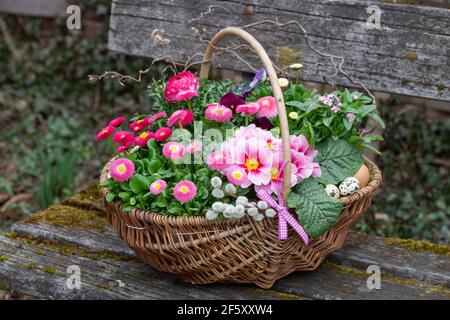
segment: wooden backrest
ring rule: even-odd
[[[113,0],[109,39],[109,48],[122,53],[153,58],[171,56],[177,61],[185,61],[186,57],[204,52],[205,46],[191,28],[196,27],[205,38],[209,39],[220,29],[227,26],[240,26],[258,23],[246,29],[260,41],[274,62],[281,68],[297,61],[304,65],[301,79],[316,82],[327,81],[338,85],[353,86],[344,73],[330,78],[335,69],[331,60],[319,55],[309,47],[301,30],[294,22],[280,29],[272,24],[260,23],[265,20],[276,20],[282,23],[293,21],[299,22],[308,34],[310,43],[318,51],[344,57],[343,69],[355,80],[360,81],[372,90],[450,101],[450,9],[443,7],[430,7],[361,0],[340,0],[336,1],[322,0],[246,0],[242,1],[180,0],[163,1],[141,0]],[[221,68],[243,71],[252,71],[250,67],[232,54],[223,54],[215,60]],[[372,27],[376,21],[373,17],[375,8],[370,5],[377,5],[380,10],[380,29],[369,28],[368,19]],[[171,41],[165,45],[150,35],[156,30],[163,30],[162,37]],[[260,67],[256,55],[245,54],[244,58],[256,68]],[[210,12],[199,19],[191,20],[200,16],[202,12],[207,12],[209,7]],[[339,65],[340,59],[334,59],[335,64]]]

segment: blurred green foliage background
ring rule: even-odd
[[[130,116],[136,112],[150,112],[151,105],[145,89],[153,76],[157,77],[163,66],[157,65],[153,73],[146,75],[142,83],[131,83],[121,87],[115,80],[108,79],[97,82],[88,81],[88,74],[100,74],[107,70],[114,70],[136,76],[138,71],[150,65],[151,60],[117,54],[106,49],[110,1],[104,0],[91,0],[83,2],[82,12],[89,12],[92,20],[80,33],[66,30],[65,19],[48,19],[21,17],[8,15],[0,16],[5,22],[17,50],[20,54],[18,59],[13,58],[10,47],[4,41],[0,41],[0,163],[0,193],[16,194],[29,193],[34,195],[33,200],[15,203],[7,208],[0,218],[0,230],[7,230],[11,223],[22,217],[72,194],[77,190],[98,177],[101,167],[112,153],[112,145],[95,143],[95,133],[112,118],[122,114]],[[384,133],[385,141],[381,146],[383,154],[377,161],[383,171],[384,179],[382,186],[374,198],[372,207],[357,226],[357,230],[372,234],[424,239],[441,243],[448,243],[450,239],[450,181],[449,177],[450,131],[450,122],[448,118],[428,119],[424,108],[406,109],[395,98],[390,105],[382,105],[380,109],[388,127]]]

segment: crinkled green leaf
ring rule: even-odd
[[[149,184],[147,178],[144,176],[139,174],[135,174],[131,179],[129,185],[131,189],[131,191],[135,194],[139,194],[143,191],[148,189],[149,188]]]
[[[342,139],[335,140],[329,139],[323,143],[322,143],[317,146],[318,153],[314,160],[320,165],[322,173],[322,178],[331,184],[337,184],[345,179],[345,178],[353,176],[360,168],[364,161],[363,157],[356,147],[350,144],[346,141]]]
[[[306,179],[290,193],[287,200],[288,206],[295,209],[301,223],[310,237],[315,238],[319,237],[331,228],[337,220],[343,208],[343,203],[340,201],[330,197],[326,192],[323,186],[319,184],[317,180],[313,179]]]

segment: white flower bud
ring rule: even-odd
[[[258,208],[255,207],[251,207],[247,209],[247,211],[248,215],[253,216],[258,215],[259,213],[259,212]]]
[[[268,208],[265,212],[266,217],[271,218],[275,217],[276,215],[276,211],[274,209],[270,208]]]
[[[215,188],[214,190],[213,188],[212,195],[215,199],[216,198],[220,199],[224,197],[224,193],[221,189],[217,188]]]
[[[208,210],[206,213],[205,218],[208,220],[213,220],[217,218],[218,216],[218,212],[217,212],[213,210]]]
[[[229,204],[227,205],[226,206],[224,212],[225,213],[230,214],[230,215],[234,213],[235,211],[235,207],[233,205]]]
[[[226,204],[221,202],[214,202],[212,205],[212,210],[217,211],[215,212],[221,213],[225,210],[226,206]]]
[[[260,210],[265,210],[269,207],[267,203],[267,202],[260,200],[262,201],[258,201],[257,206]]]
[[[256,221],[262,221],[264,219],[264,215],[262,214],[258,214],[251,217]]]
[[[280,87],[282,88],[280,89],[284,89],[288,87],[289,85],[289,80],[285,78],[278,78],[278,82]]]
[[[212,180],[210,181],[213,188],[220,188],[222,185],[222,180],[218,177],[216,176],[210,179]]]
[[[228,194],[233,194],[233,195],[237,193],[237,189],[236,188],[233,184],[229,183],[227,184],[226,184],[224,188],[225,192],[230,193]]]
[[[239,204],[238,203],[235,207],[236,212],[240,214],[245,214],[245,207],[243,205]]]
[[[236,200],[236,204],[238,205],[239,204],[244,205],[244,206],[248,204],[248,198],[244,196],[238,196]]]
[[[303,67],[304,66],[300,63],[295,63],[293,64],[292,64],[288,67],[292,70],[297,71],[302,69]]]

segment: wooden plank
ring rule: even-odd
[[[439,287],[426,285],[418,282],[403,282],[396,279],[383,278],[380,290],[369,290],[366,285],[367,274],[357,270],[349,271],[332,265],[326,264],[314,272],[296,273],[277,282],[272,290],[262,290],[251,286],[218,284],[197,286],[183,283],[172,276],[158,272],[134,259],[108,258],[95,259],[85,250],[73,247],[69,250],[50,244],[36,242],[31,245],[28,240],[0,238],[0,281],[25,294],[41,298],[62,299],[259,299],[437,299],[449,299],[450,291]],[[66,286],[67,274],[67,266],[77,265],[81,271],[81,290],[71,290]],[[100,258],[105,254],[99,253]]]
[[[19,15],[42,17],[55,17],[62,16],[66,14],[66,10],[69,4],[67,0],[2,0],[0,3],[0,12]]]
[[[331,254],[326,260],[333,264],[365,271],[369,265],[379,265],[382,273],[407,279],[445,287],[450,289],[450,257],[446,255],[434,254],[430,252],[414,252],[399,246],[387,244],[387,239],[352,233],[348,237],[342,249]],[[53,241],[66,244],[84,247],[96,251],[106,251],[125,256],[134,258],[135,255],[125,242],[118,237],[110,226],[104,230],[72,229],[44,224],[31,224],[20,222],[14,225],[12,229],[15,233],[36,239]]]
[[[206,30],[205,35],[208,39],[219,29],[226,26],[241,26],[260,21],[277,19],[281,22],[300,21],[310,36],[311,42],[318,50],[345,57],[344,69],[352,76],[373,90],[450,101],[450,47],[450,9],[394,4],[362,0],[340,0],[336,1],[318,0],[265,0],[255,1],[256,12],[252,15],[243,15],[246,1],[178,0],[165,1],[149,0],[113,0],[109,37],[109,48],[122,53],[148,57],[172,56],[178,61],[184,61],[187,56],[203,52],[205,47],[191,30],[191,26]],[[322,59],[307,46],[300,32],[294,25],[280,30],[266,24],[252,27],[248,29],[263,45],[276,63],[281,66],[300,61],[304,64],[303,79],[315,82],[323,82],[323,77],[333,73],[332,65]],[[367,28],[366,23],[369,16],[366,10],[369,5],[375,3],[382,9],[381,30]],[[218,57],[216,64],[226,69],[249,71],[249,67],[237,60],[235,56],[225,54]],[[172,40],[168,46],[153,45],[150,36],[155,29],[164,30],[164,37]],[[213,14],[188,25],[189,20],[199,16],[201,12],[207,11],[209,4],[225,7],[231,14],[216,8]],[[332,79],[335,84],[349,86],[349,82],[345,77],[339,76]],[[256,67],[260,66],[254,55],[241,55]]]

